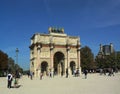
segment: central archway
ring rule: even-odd
[[[48,65],[49,64],[45,61],[44,60],[41,64],[41,72],[47,75]]]
[[[54,73],[55,75],[59,74],[63,75],[65,71],[65,69],[64,58],[65,58],[63,53],[61,52],[56,52],[54,55]]]

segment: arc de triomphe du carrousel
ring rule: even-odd
[[[68,35],[64,33],[64,29],[62,28],[58,28],[58,29],[50,27],[48,31],[50,32],[47,34],[38,33],[34,34],[31,38],[31,44],[29,48],[30,48],[30,71],[33,72],[35,77],[39,77],[41,72],[42,73],[45,75],[48,75],[49,73],[50,72],[55,74],[53,75],[64,75],[66,74],[66,70],[68,70],[69,75],[72,75],[74,71],[75,70],[79,70],[79,73],[81,73],[80,60],[80,37],[72,36],[68,36]]]

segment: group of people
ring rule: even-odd
[[[115,70],[112,68],[106,68],[102,69],[103,68],[99,69],[100,71],[100,75],[104,74],[105,76],[108,72],[108,76],[113,76],[111,75],[115,76],[114,75]]]
[[[73,73],[74,77],[76,77],[80,76],[80,72],[79,69],[74,69],[72,75]]]
[[[55,77],[53,76],[57,74],[56,73],[50,70],[48,74],[47,75],[47,76],[51,77]],[[75,77],[80,76],[80,73],[78,69],[76,71],[75,70],[73,74]],[[69,71],[67,67],[66,69],[66,77],[67,79],[69,75]],[[40,75],[40,79],[41,81],[44,74],[44,72],[41,72]],[[61,70],[61,76],[65,75],[64,74],[63,70],[62,72]]]
[[[80,72],[79,69],[75,69],[77,70],[73,70],[72,75],[75,77],[79,77],[80,76]],[[50,72],[45,74],[51,78],[55,76],[53,75],[55,75],[53,71],[49,70],[49,71]],[[34,72],[31,72],[31,71],[27,73],[29,79],[29,76],[31,80],[32,80],[34,76]],[[88,71],[89,70],[84,69],[83,73],[86,80],[87,77]],[[39,74],[40,80],[42,80],[45,73],[44,72],[43,70],[41,73],[40,71],[40,76]],[[70,77],[69,76],[69,72],[68,68],[66,68],[65,75],[66,78]],[[63,70],[61,73],[61,76],[63,76]]]
[[[16,88],[18,84],[18,80],[16,76],[17,75],[14,75],[10,73],[8,73],[7,78],[7,88]],[[14,86],[12,86],[12,81],[14,84]]]
[[[34,76],[34,72],[31,72],[31,71],[27,73],[29,79],[29,76],[31,80],[32,80]]]

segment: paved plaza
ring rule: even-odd
[[[8,89],[7,86],[7,81],[5,77],[1,77],[0,80],[0,94],[120,94],[120,73],[118,73],[114,75],[116,76],[110,76],[112,77],[96,74],[88,74],[88,75],[87,79],[84,79],[84,75],[82,75],[79,77],[72,77],[72,76],[68,78],[57,76],[56,76],[53,78],[45,77],[41,80],[38,78],[33,78],[33,80],[29,80],[31,79],[26,76],[23,76],[19,81],[20,88],[14,88]]]

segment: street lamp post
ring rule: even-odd
[[[19,52],[18,48],[16,48],[16,76],[18,76],[18,52]]]
[[[16,48],[16,64],[18,64],[18,52],[19,52],[18,48]]]

